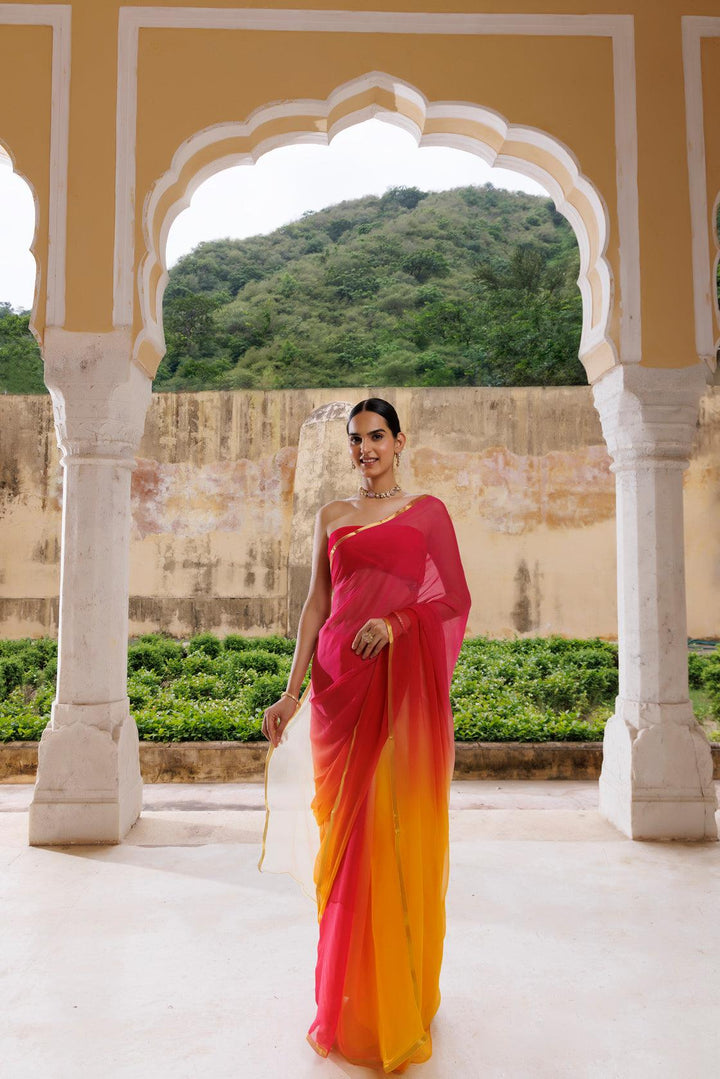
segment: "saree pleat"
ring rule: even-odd
[[[428,1059],[432,1051],[430,1024],[440,1003],[439,980],[445,930],[445,899],[448,881],[448,799],[454,759],[453,727],[448,691],[470,604],[452,525],[443,504],[431,496],[424,496],[373,527],[338,529],[330,538],[333,599],[331,614],[320,633],[312,669],[309,734],[304,736],[312,757],[314,786],[311,804],[318,831],[313,878],[319,921],[319,938],[315,981],[317,1012],[307,1040],[324,1056],[335,1046],[349,1061],[395,1071]],[[358,628],[370,617],[385,617],[391,642],[372,660],[361,660],[349,646]],[[266,855],[272,845],[273,801],[272,757],[299,751],[289,725],[288,744],[268,757]]]

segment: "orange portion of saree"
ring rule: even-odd
[[[317,1014],[307,1039],[324,1056],[335,1046],[350,1061],[395,1072],[431,1056],[430,1023],[439,1005],[439,978],[445,930],[445,898],[448,876],[448,799],[454,759],[454,740],[448,688],[465,629],[470,601],[451,520],[442,502],[427,494],[375,525],[338,528],[328,539],[333,589],[331,613],[320,632],[313,661],[308,708],[314,791],[311,807],[318,834],[313,876],[319,923],[316,987]],[[350,648],[355,634],[367,619],[380,617],[386,620],[391,642],[374,659],[362,660]],[[268,761],[268,824],[273,820],[272,774]],[[266,827],[266,855],[273,832]]]

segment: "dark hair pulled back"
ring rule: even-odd
[[[376,413],[384,418],[394,438],[401,432],[399,417],[395,409],[390,403],[383,399],[377,398],[369,398],[361,401],[354,406],[351,411],[348,418],[346,429],[349,433],[349,424],[351,419],[359,413],[364,411]]]

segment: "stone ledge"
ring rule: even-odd
[[[599,778],[602,761],[602,742],[506,743],[456,743],[455,779],[542,779],[585,780]],[[140,759],[142,776],[145,783],[194,782],[212,783],[262,781],[266,751],[265,743],[217,742],[140,743]],[[37,766],[37,741],[0,743],[0,783],[34,783]],[[720,778],[720,743],[712,743],[715,780]]]
[[[599,778],[602,762],[602,742],[550,742],[542,743],[520,742],[498,742],[456,743],[454,779],[545,779],[582,780]]]

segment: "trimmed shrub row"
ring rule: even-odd
[[[481,637],[464,641],[450,691],[458,741],[600,741],[618,689],[617,645],[600,639],[581,640],[552,637],[497,641]],[[262,712],[286,687],[295,641],[284,637],[248,638],[232,634],[223,639],[204,632],[185,642],[160,634],[147,634],[131,641],[128,651],[128,694],[141,739],[149,741],[260,740]],[[57,668],[57,643],[47,638],[38,640],[0,641],[0,741],[38,739],[49,719]],[[720,650],[707,655],[690,654],[688,663],[690,686],[703,693],[714,716],[720,720]]]

